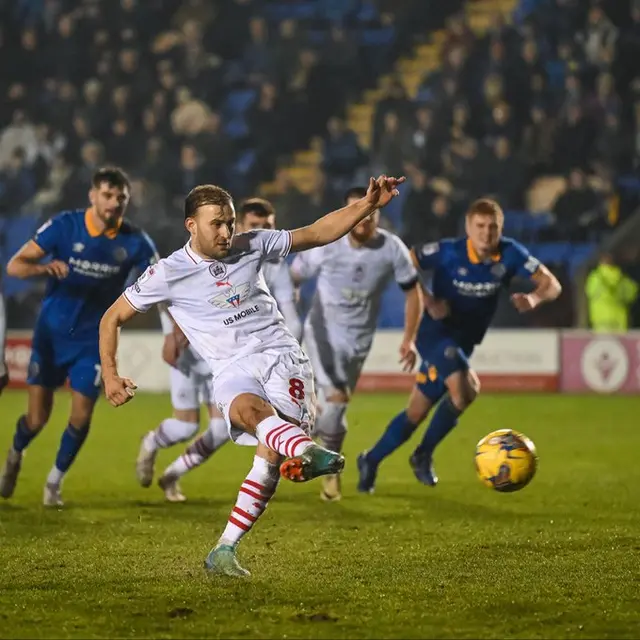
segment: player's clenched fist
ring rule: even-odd
[[[137,386],[131,379],[117,376],[112,376],[103,378],[105,395],[110,403],[115,407],[121,406],[129,401],[134,397]]]
[[[539,299],[532,293],[528,294],[522,293],[516,293],[511,296],[511,301],[514,307],[521,313],[525,313],[530,311],[536,308],[539,303]]]

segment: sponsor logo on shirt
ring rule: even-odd
[[[488,297],[496,295],[501,286],[501,282],[466,282],[455,279],[454,278],[453,283],[458,293],[464,296],[480,298]]]
[[[121,271],[121,267],[118,265],[114,265],[89,261],[91,260],[81,259],[73,256],[69,258],[69,264],[73,271],[81,275],[98,279],[104,279],[109,278],[117,274]]]
[[[250,283],[243,283],[241,284],[228,286],[225,290],[211,298],[208,302],[214,306],[221,309],[235,308],[239,308],[246,299],[250,290]]]

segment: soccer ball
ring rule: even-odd
[[[478,476],[484,485],[501,492],[510,492],[517,491],[523,488],[531,481],[535,474],[537,466],[537,455],[535,446],[531,440],[523,434],[509,429],[502,429],[493,432],[481,439],[476,446],[475,463]]]

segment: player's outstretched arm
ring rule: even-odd
[[[124,404],[133,398],[136,387],[132,380],[120,377],[117,370],[116,356],[118,347],[119,328],[136,316],[137,312],[122,294],[111,307],[106,311],[101,320],[99,328],[99,345],[102,373],[106,397],[111,404],[116,407]]]
[[[31,277],[47,275],[60,279],[65,278],[68,274],[69,268],[65,262],[58,260],[54,260],[46,264],[41,264],[41,262],[47,255],[44,249],[38,245],[35,241],[31,240],[22,246],[14,256],[8,262],[6,271],[8,275],[18,278],[23,279]]]
[[[377,209],[384,207],[395,197],[399,194],[397,187],[405,181],[404,177],[398,178],[381,176],[376,180],[370,178],[368,189],[365,197],[336,211],[329,213],[308,226],[296,229],[291,232],[292,239],[291,252],[303,251],[332,243],[345,235]]]
[[[558,298],[562,291],[562,287],[558,280],[545,265],[541,264],[537,267],[536,272],[531,276],[531,280],[537,285],[533,292],[527,294],[523,293],[516,293],[511,296],[512,303],[517,310],[521,312],[525,312],[533,310],[541,304],[552,301]]]

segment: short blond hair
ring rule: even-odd
[[[501,207],[496,201],[486,198],[482,198],[473,202],[468,209],[466,215],[467,219],[473,217],[474,215],[493,216],[501,223],[504,221],[504,213]]]

